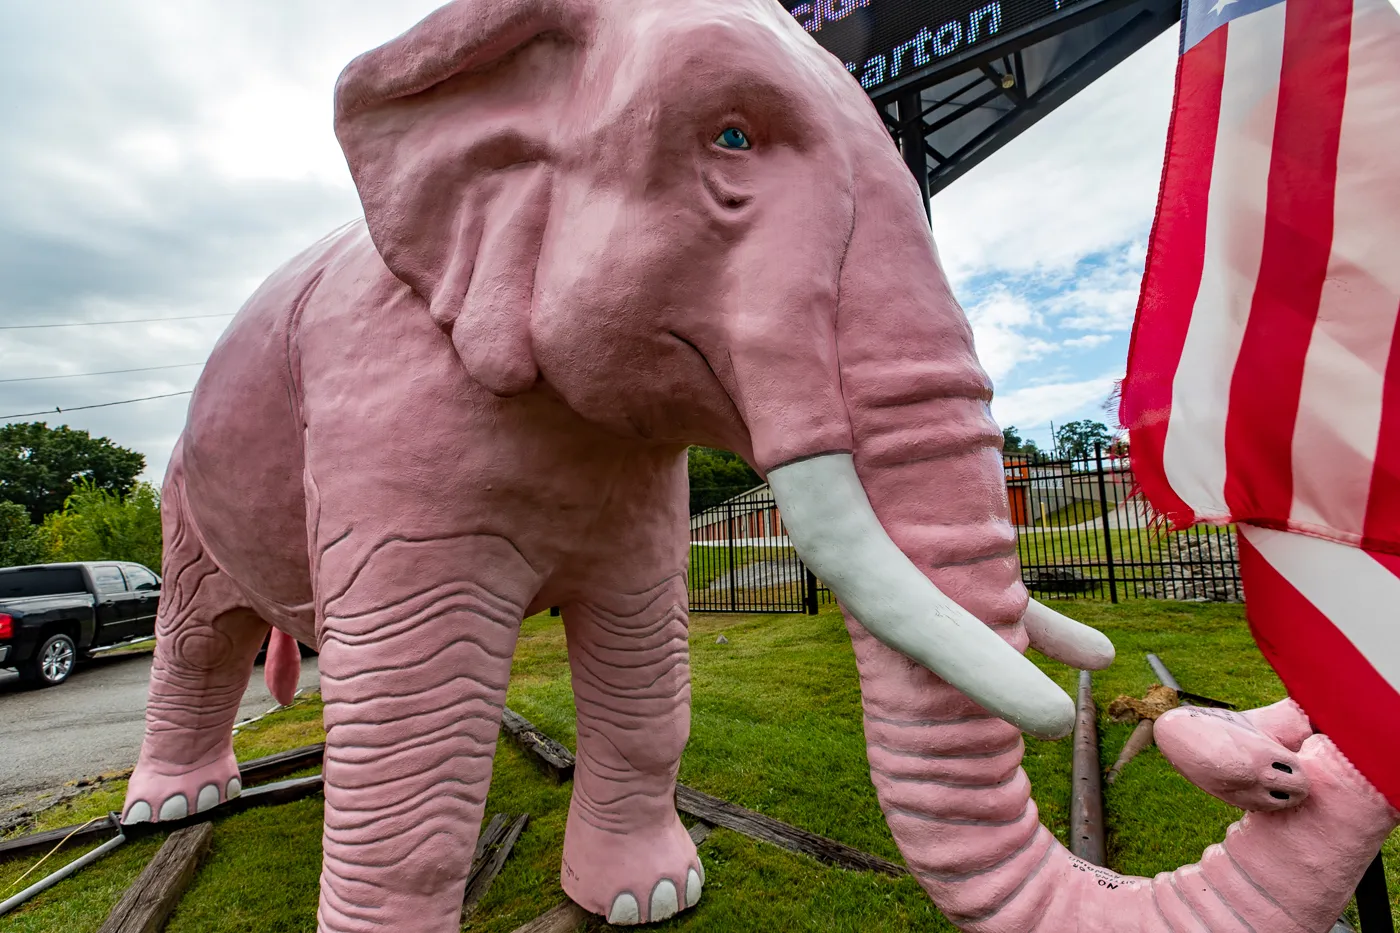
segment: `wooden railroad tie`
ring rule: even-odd
[[[898,876],[908,872],[898,864],[679,784],[676,793],[676,809],[701,820],[842,868]],[[173,826],[198,824],[220,816],[260,806],[280,804],[310,796],[322,791],[322,776],[314,775],[251,788],[221,806],[176,823],[137,824],[124,828],[128,836],[168,831]],[[543,734],[519,714],[507,709],[504,719],[506,730],[558,780],[567,782],[572,776],[575,758],[567,748]],[[116,813],[85,827],[71,826],[0,842],[0,858],[46,851],[71,834],[70,845],[114,835],[121,828]],[[325,752],[323,743],[252,761],[240,766],[245,782],[291,773],[320,763]]]
[[[873,871],[893,876],[907,874],[906,868],[890,861],[782,822],[757,812],[740,807],[678,783],[676,790],[676,809],[709,824],[735,831],[754,839],[781,847],[845,869],[860,871]],[[539,758],[545,768],[563,782],[573,775],[575,756],[566,747],[544,735],[522,716],[507,708],[503,721],[506,732],[519,740],[523,748]]]
[[[536,762],[559,783],[566,783],[572,779],[575,765],[574,755],[563,745],[542,733],[521,715],[506,707],[502,719],[502,729],[533,755]]]
[[[324,789],[321,774],[251,787],[226,804],[181,821],[120,826],[118,813],[84,826],[66,827],[0,842],[0,859],[48,850],[66,838],[72,845],[124,832],[130,837],[174,831],[99,933],[158,932],[191,879],[212,833],[211,819],[256,807],[285,803],[315,795]],[[698,847],[715,827],[722,827],[840,868],[899,876],[908,873],[903,866],[679,784],[676,791],[676,809],[700,820],[689,832]],[[499,813],[482,829],[464,895],[463,920],[474,912],[502,868],[529,819],[527,814],[512,820]],[[576,758],[566,747],[542,733],[521,715],[506,709],[502,729],[517,741],[560,783],[572,779]],[[245,786],[290,774],[323,763],[325,745],[316,744],[240,764],[240,774]],[[518,933],[571,933],[586,919],[586,913],[568,902],[519,929]],[[150,911],[154,926],[131,926],[134,906],[156,901],[153,891],[170,901],[164,912]],[[161,888],[158,878],[172,882]],[[127,926],[109,926],[119,920]]]
[[[203,816],[205,820],[231,812],[235,809],[282,803],[320,792],[320,776],[315,776],[256,788],[252,787],[322,763],[325,745],[320,743],[240,763],[240,780],[246,790],[239,798],[193,819]],[[0,842],[0,859],[46,852],[67,838],[69,847],[114,837],[120,829],[118,814],[110,814],[104,818],[88,823],[20,836]],[[168,829],[170,824],[152,824]]]
[[[159,933],[174,910],[185,890],[192,881],[200,863],[208,851],[213,831],[212,825],[206,822],[172,833],[111,912],[97,933]]]
[[[472,915],[502,869],[516,842],[527,825],[529,818],[528,814],[524,814],[512,821],[505,814],[497,814],[480,833],[464,894],[462,917],[464,922]]]

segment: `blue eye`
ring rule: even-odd
[[[726,128],[714,141],[719,147],[735,150],[747,150],[751,148],[751,143],[743,131],[735,127]]]

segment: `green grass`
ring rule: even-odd
[[[692,591],[705,589],[716,579],[730,572],[730,549],[724,546],[691,545],[689,571],[689,586]],[[738,546],[733,549],[733,568],[737,569],[756,561],[789,563],[798,560],[792,547],[768,546]]]
[[[725,546],[692,545],[690,549],[690,558],[688,562],[688,586],[691,591],[701,591],[709,587],[714,580],[730,572],[731,564],[731,549]],[[749,547],[734,547],[732,551],[732,566],[737,569],[759,558],[756,549]]]
[[[1060,508],[1052,511],[1047,511],[1043,520],[1040,514],[1033,516],[1036,525],[1044,527],[1070,526],[1098,518],[1101,513],[1100,505],[1097,501],[1089,500],[1075,500]]]
[[[854,660],[838,613],[829,608],[817,617],[695,614],[692,618],[693,720],[680,778],[694,787],[884,857],[899,857],[878,810],[866,767]],[[708,879],[702,904],[660,928],[711,933],[794,931],[953,931],[913,881],[831,869],[804,858],[719,829],[702,850]],[[320,798],[230,817],[217,822],[211,854],[167,928],[172,933],[300,932],[314,927],[319,866]],[[1106,631],[1119,647],[1119,661],[1094,681],[1101,709],[1118,693],[1142,694],[1153,680],[1142,654],[1157,652],[1188,689],[1248,707],[1281,698],[1283,689],[1250,640],[1240,607],[1140,602],[1116,606],[1085,602],[1061,604],[1063,610]],[[1106,797],[1110,864],[1119,870],[1148,875],[1197,859],[1205,845],[1219,841],[1237,812],[1190,786],[1152,748],[1131,763]],[[531,813],[531,823],[467,930],[506,933],[564,900],[557,876],[570,788],[553,784],[511,741],[501,741],[486,812]],[[155,842],[129,844],[0,923],[0,931],[93,932],[154,850]],[[541,615],[524,622],[507,702],[544,731],[573,747],[574,713],[560,620]],[[1068,819],[1070,744],[1028,740],[1026,762],[1043,820],[1063,841]],[[318,740],[320,706],[310,699],[246,728],[236,739],[242,759]],[[115,784],[44,817],[47,825],[60,825],[119,806],[122,788]],[[1101,721],[1103,766],[1115,760],[1130,727]],[[1387,846],[1392,891],[1400,896],[1400,836]],[[1073,689],[1076,673],[1037,656],[1036,661],[1066,689]],[[0,892],[32,861],[0,864]]]

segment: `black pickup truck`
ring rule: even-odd
[[[54,686],[67,680],[78,660],[97,648],[153,634],[161,580],[146,567],[134,563],[110,561],[35,565],[0,569],[0,668],[16,668],[22,679],[36,686]]]

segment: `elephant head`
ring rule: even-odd
[[[422,297],[473,379],[501,397],[544,390],[615,434],[666,444],[704,443],[740,451],[770,481],[796,549],[842,601],[860,665],[871,770],[897,844],[932,898],[967,930],[1303,930],[1339,906],[1394,815],[1321,736],[1294,743],[1312,775],[1312,799],[1282,814],[1251,814],[1202,865],[1151,881],[1086,870],[1039,825],[1021,764],[1021,729],[1046,738],[1067,734],[1074,718],[1072,701],[1021,654],[1029,644],[1075,666],[1104,668],[1114,656],[1104,637],[1028,600],[1020,576],[988,379],[976,360],[970,328],[942,272],[915,184],[862,87],[773,0],[458,0],[347,68],[337,86],[336,129],[364,204],[370,234],[389,268]],[[1317,833],[1330,822],[1348,825],[1356,845],[1317,849]]]

